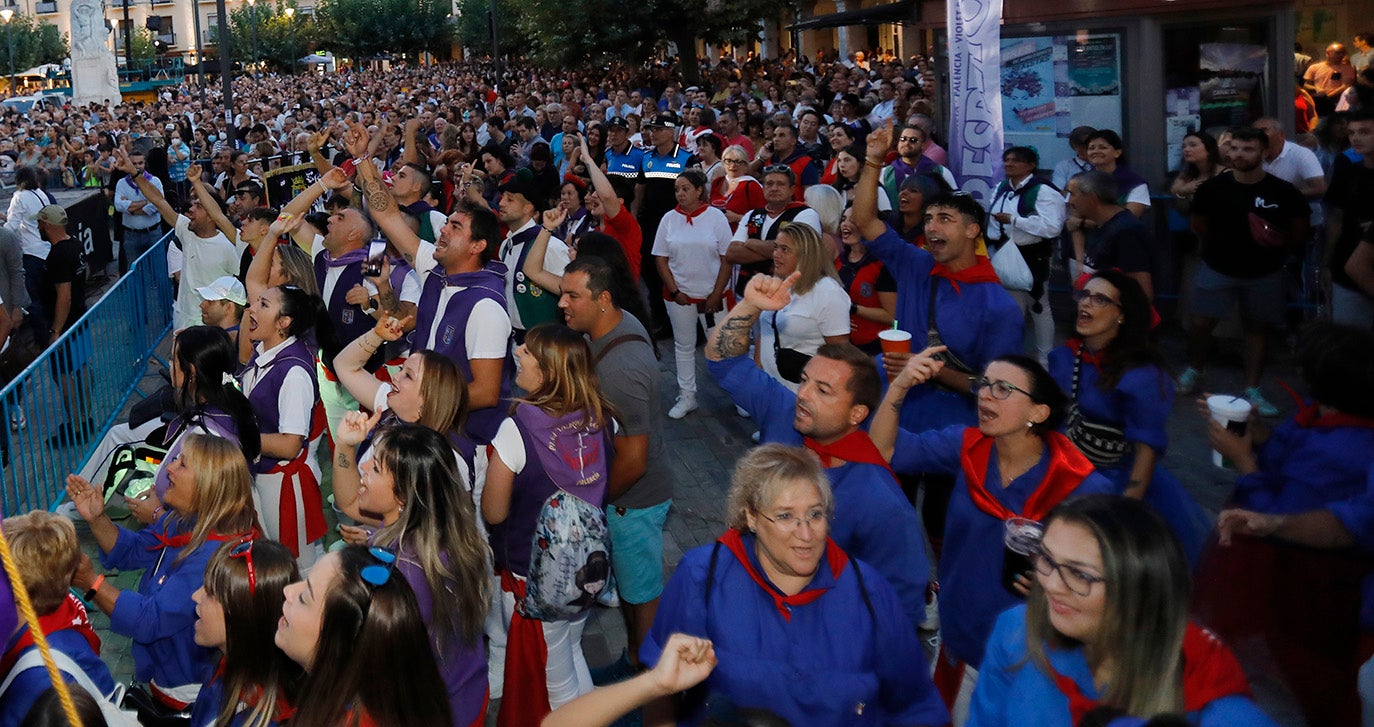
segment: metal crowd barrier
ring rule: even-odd
[[[134,262],[128,273],[116,282],[80,319],[0,391],[0,441],[4,441],[0,461],[0,506],[5,516],[54,507],[63,496],[67,474],[77,471],[115,420],[145,374],[149,360],[172,323],[172,285],[167,273],[166,254],[170,233]],[[26,427],[15,429],[11,426],[21,411],[27,419]]]

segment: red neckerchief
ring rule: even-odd
[[[675,211],[683,215],[686,219],[686,221],[689,226],[693,225],[693,219],[703,213],[710,205],[703,204],[694,211],[689,213],[681,205],[675,206]]]
[[[1323,414],[1320,409],[1320,405],[1315,402],[1308,402],[1303,399],[1285,382],[1279,383],[1294,400],[1298,410],[1294,416],[1295,423],[1299,426],[1305,428],[1319,427],[1323,428],[1348,427],[1369,428],[1374,429],[1374,419],[1338,412]]]
[[[1183,676],[1184,708],[1185,712],[1196,712],[1215,700],[1228,696],[1249,695],[1250,691],[1241,667],[1232,652],[1211,633],[1191,622],[1187,625],[1183,645]],[[1051,673],[1059,691],[1068,698],[1072,723],[1077,725],[1088,712],[1099,706],[1099,702],[1085,696],[1075,681],[1054,671],[1051,666]]]
[[[1048,472],[1045,479],[1027,500],[1022,513],[1013,512],[988,492],[985,481],[994,439],[976,428],[970,427],[964,433],[961,458],[968,491],[975,506],[992,517],[1003,520],[1020,515],[1040,522],[1054,506],[1069,496],[1095,468],[1068,438],[1056,431],[1044,436],[1050,452]]]
[[[283,696],[279,695],[276,701],[273,717],[273,721],[280,723],[295,717],[296,710]],[[257,706],[262,696],[262,690],[260,686],[254,686],[241,696],[240,700],[250,711]],[[227,659],[222,657],[218,664],[211,681],[222,681],[225,672]]]
[[[726,531],[718,540],[736,557],[747,573],[773,601],[779,613],[785,620],[790,621],[791,615],[791,607],[809,604],[824,595],[830,589],[820,588],[805,590],[795,595],[783,595],[774,587],[770,585],[754,566],[747,553],[740,532],[733,528]],[[849,561],[848,557],[831,539],[827,538],[826,547],[826,559],[833,576],[838,579]]]
[[[1082,339],[1078,338],[1071,338],[1065,343],[1076,357],[1081,357],[1082,362],[1092,365],[1100,369],[1106,358],[1105,354],[1105,350],[1094,352],[1087,349]]]
[[[988,282],[1001,283],[988,257],[979,255],[974,265],[956,272],[941,263],[936,263],[932,268],[929,274],[935,277],[943,277],[950,280],[956,294],[960,293],[960,283],[983,283]]]
[[[85,608],[81,601],[72,593],[68,593],[66,598],[52,613],[39,617],[39,626],[43,634],[50,635],[62,630],[75,630],[85,638],[95,655],[100,656],[101,641],[92,626]],[[35,643],[32,632],[26,627],[15,643],[0,659],[0,673],[8,673],[24,651]]]
[[[862,430],[857,430],[828,445],[821,444],[810,437],[804,437],[803,445],[818,455],[823,466],[829,468],[834,460],[838,459],[846,462],[876,464],[892,473],[891,467],[873,443],[868,433]]]
[[[192,537],[191,531],[170,536],[163,532],[152,532],[153,537],[157,540],[156,544],[146,549],[150,551],[160,550],[166,548],[181,548],[189,545]],[[213,531],[205,537],[207,541],[222,542],[232,540],[255,539],[260,535],[255,527],[247,531],[227,534],[223,534]]]

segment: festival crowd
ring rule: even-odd
[[[1004,150],[1005,178],[984,204],[959,189],[931,119],[935,76],[926,59],[723,60],[693,86],[666,63],[575,73],[457,63],[316,76],[237,78],[231,131],[214,97],[181,87],[151,103],[71,109],[0,119],[0,157],[14,160],[18,189],[0,233],[0,327],[54,343],[84,310],[84,262],[51,180],[103,188],[111,203],[122,270],[172,232],[165,254],[176,288],[169,385],[109,432],[83,470],[66,478],[67,506],[5,519],[7,576],[0,615],[0,725],[61,725],[74,707],[85,724],[294,725],[606,725],[635,710],[644,724],[1270,726],[1275,698],[1308,725],[1359,725],[1370,725],[1374,603],[1374,108],[1361,94],[1338,118],[1346,142],[1323,163],[1273,121],[1187,136],[1173,193],[1177,240],[1156,241],[1148,182],[1128,165],[1119,129],[1074,128],[1067,160],[1048,170],[1030,146]],[[756,446],[740,443],[719,540],[687,552],[666,576],[663,539],[676,485],[663,420],[735,415],[751,419]],[[1301,387],[1283,417],[1264,378],[1268,341],[1287,326],[1287,270],[1315,244],[1325,251],[1333,319],[1296,329]],[[1213,520],[1163,463],[1175,396],[1196,396],[1210,445],[1237,475],[1220,517]],[[1160,245],[1195,245],[1184,366],[1165,360],[1156,333]],[[1245,386],[1225,422],[1205,392],[1217,324],[1239,310]],[[581,645],[591,609],[619,609],[629,642],[617,682],[596,688]],[[134,685],[117,689],[87,612],[95,607],[133,644]],[[702,363],[736,410],[703,412],[697,377]],[[1073,318],[1051,316],[1051,271],[1068,269]],[[669,341],[676,389],[662,406],[658,340]],[[271,171],[305,165],[291,194],[268,196]],[[73,518],[88,526],[100,563],[81,553]],[[136,588],[119,589],[105,571],[143,570]],[[59,442],[90,427],[71,411]]]

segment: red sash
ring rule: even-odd
[[[81,601],[73,594],[69,592],[66,598],[52,613],[39,617],[39,627],[45,635],[50,635],[62,630],[74,630],[84,637],[94,653],[99,657],[101,649],[101,641],[92,626],[85,608]],[[13,646],[0,659],[0,674],[7,674],[18,660],[24,651],[35,643],[32,632],[25,627]]]
[[[882,467],[892,474],[892,469],[873,443],[868,433],[862,430],[857,430],[828,445],[819,443],[809,437],[805,437],[803,443],[805,447],[818,455],[823,466],[827,468],[832,467],[832,462],[836,459],[846,462],[874,464]]]
[[[950,280],[956,294],[960,293],[960,283],[981,283],[988,282],[997,283],[1001,282],[989,259],[985,256],[978,255],[974,265],[956,272],[941,263],[936,263],[932,268],[929,274],[933,277],[942,277]]]
[[[281,491],[278,514],[279,526],[278,540],[290,550],[293,556],[299,557],[301,540],[297,522],[298,508],[304,508],[305,522],[305,544],[311,543],[323,537],[327,530],[323,509],[324,505],[318,479],[308,464],[309,441],[318,436],[323,429],[322,407],[317,403],[313,418],[311,430],[300,452],[295,458],[284,464],[279,463],[268,470],[266,474],[282,474]],[[302,502],[297,504],[294,483],[298,479],[300,483]]]
[[[1057,432],[1051,432],[1044,437],[1050,452],[1049,468],[1045,480],[1027,500],[1022,513],[1012,512],[987,490],[985,481],[994,439],[975,428],[965,429],[961,457],[967,488],[974,505],[992,517],[1003,521],[1017,515],[1039,521],[1055,506],[1069,496],[1095,468],[1065,436]]]
[[[1183,675],[1184,711],[1193,712],[1222,697],[1250,694],[1249,687],[1238,661],[1228,648],[1213,634],[1190,622],[1186,630],[1183,645],[1184,671]],[[1090,711],[1099,706],[1099,702],[1085,696],[1072,678],[1056,673],[1051,666],[1050,671],[1060,692],[1068,698],[1072,723],[1077,724]]]
[[[1319,427],[1324,428],[1346,427],[1367,428],[1374,429],[1374,419],[1338,412],[1323,414],[1317,402],[1308,402],[1304,400],[1290,387],[1285,382],[1280,384],[1294,400],[1298,410],[1293,418],[1298,426],[1305,428]]]
[[[776,608],[785,620],[790,621],[792,607],[809,604],[824,595],[830,589],[826,588],[808,589],[794,595],[783,595],[770,585],[754,566],[747,553],[740,532],[733,528],[726,531],[718,540],[736,557],[747,573],[774,602]],[[831,539],[827,538],[826,547],[826,560],[834,577],[838,580],[849,560],[847,556]]]
[[[504,691],[501,706],[497,716],[497,727],[520,727],[539,724],[551,711],[547,688],[547,649],[541,622],[526,618],[520,611],[519,604],[526,596],[526,583],[503,569],[499,573],[502,592],[513,594],[517,605],[509,625],[504,671]]]

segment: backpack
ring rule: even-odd
[[[611,542],[604,510],[558,486],[541,507],[533,534],[525,597],[521,602],[521,610],[527,618],[543,621],[563,620],[576,616],[594,604],[609,583]],[[609,474],[611,438],[603,429],[586,444],[591,457],[600,457],[605,463],[605,473]],[[557,452],[537,451],[535,457],[558,456],[566,459],[577,456],[569,447],[559,446]]]
[[[116,494],[135,499],[154,487],[157,471],[168,451],[167,447],[160,447],[147,442],[135,442],[119,445],[112,454],[111,464],[104,485],[104,499],[107,505]]]
[[[83,669],[72,660],[70,656],[55,649],[50,649],[49,653],[60,671],[75,679],[76,683],[96,700],[107,725],[111,727],[140,727],[135,712],[122,709],[118,706],[123,699],[124,685],[116,683],[114,691],[108,695],[103,695]],[[8,690],[15,678],[21,673],[30,669],[44,669],[45,665],[41,652],[36,648],[30,648],[16,662],[0,687],[0,695]]]

